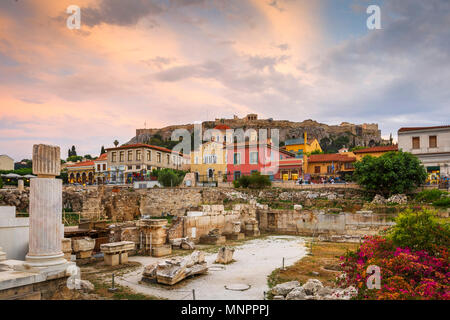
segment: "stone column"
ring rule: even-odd
[[[2,247],[0,247],[0,261],[6,260],[6,253],[2,251]]]
[[[29,247],[29,251],[26,257],[27,264],[33,267],[47,267],[66,263],[61,243],[62,237],[62,180],[54,178],[60,174],[60,147],[41,145],[33,145],[33,173],[38,176],[30,180],[29,212],[30,218]]]
[[[18,182],[18,190],[20,191],[24,191],[24,181],[23,179],[19,179]]]

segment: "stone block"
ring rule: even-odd
[[[74,253],[80,252],[83,251],[91,251],[94,249],[95,245],[95,239],[93,239],[88,237],[84,237],[86,238],[78,239],[72,239],[72,249]]]
[[[228,264],[232,262],[235,249],[233,248],[222,247],[219,251],[216,259],[215,263],[224,264]]]
[[[152,256],[157,257],[161,257],[169,255],[172,253],[172,246],[170,245],[162,245],[164,246],[153,247],[152,250]]]
[[[68,252],[72,252],[72,246],[71,239],[69,238],[63,238],[62,241],[62,252],[66,253]]]
[[[120,253],[119,256],[119,263],[122,264],[128,263],[128,252],[122,252],[124,253]]]
[[[39,176],[59,176],[61,171],[61,167],[60,147],[41,144],[33,145],[33,152],[32,159],[33,173]]]
[[[227,240],[244,240],[245,238],[245,234],[243,233],[235,233],[231,234],[227,234],[226,237]]]
[[[120,259],[119,254],[105,254],[104,257],[104,261],[106,265],[113,266],[119,265],[120,261]]]
[[[83,259],[90,258],[92,255],[92,250],[87,250],[89,251],[80,251],[76,253],[77,260],[78,259]]]

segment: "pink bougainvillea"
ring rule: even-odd
[[[357,299],[375,299],[386,300],[409,299],[450,299],[450,279],[448,247],[438,247],[433,256],[425,251],[413,251],[409,248],[395,247],[391,240],[378,236],[366,238],[356,252],[350,252],[341,258],[341,266],[346,276],[340,280],[340,285],[358,287],[358,294]],[[365,274],[369,265],[375,265],[381,268],[381,289],[369,289],[366,282],[370,274]]]

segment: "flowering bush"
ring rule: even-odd
[[[447,247],[443,246],[437,247],[433,256],[423,250],[413,251],[407,247],[396,247],[391,240],[378,236],[364,238],[365,240],[356,252],[349,252],[341,258],[342,262],[341,266],[346,276],[340,279],[340,285],[358,287],[357,299],[395,300],[400,299],[450,299],[450,286],[449,257]],[[370,264],[380,267],[381,273],[381,289],[368,289],[367,280],[370,275],[365,272]]]

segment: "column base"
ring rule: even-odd
[[[59,253],[61,254],[53,255],[45,255],[41,256],[33,255],[26,255],[25,260],[25,265],[32,267],[45,267],[58,265],[67,263],[67,261],[64,257],[64,253]]]

